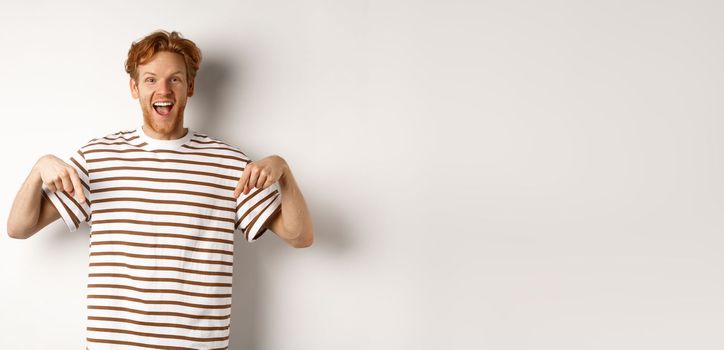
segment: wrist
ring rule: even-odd
[[[31,169],[29,176],[31,181],[36,185],[39,187],[42,185],[42,178],[40,172],[40,165],[46,156],[42,156],[36,162]]]
[[[292,177],[291,170],[287,163],[282,158],[283,163],[282,174],[280,177],[279,182],[282,184],[280,185],[284,185],[288,184]]]

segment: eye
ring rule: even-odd
[[[180,79],[176,77],[175,76],[172,80],[176,82],[180,81]]]
[[[146,81],[148,82],[152,82],[156,79],[152,78],[147,78]]]

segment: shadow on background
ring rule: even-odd
[[[256,349],[255,326],[258,312],[256,292],[257,270],[255,264],[258,249],[243,249],[238,246],[245,243],[241,230],[237,230],[234,234],[234,262],[232,287],[231,320],[229,336],[229,349],[239,350],[248,349]],[[238,77],[233,74],[235,68],[224,56],[212,53],[205,54],[195,82],[194,94],[189,101],[189,108],[193,104],[195,118],[199,118],[200,129],[209,134],[210,137],[215,137],[215,130],[223,130],[225,122],[222,114],[226,101],[224,100],[225,92],[231,82]],[[237,140],[229,139],[228,142],[234,144]]]
[[[201,130],[208,130],[210,134],[215,130],[223,130],[224,128],[221,112],[224,105],[224,93],[233,79],[239,79],[233,75],[233,68],[230,62],[220,57],[212,55],[209,56],[205,55],[201,66],[195,79],[194,95],[189,100],[187,108],[193,107],[202,125]],[[229,142],[233,143],[237,140],[228,140]],[[214,134],[208,136],[214,137]],[[189,119],[184,122],[188,123]]]
[[[256,263],[261,245],[256,246],[259,242],[252,243],[249,248],[239,246],[250,243],[245,242],[241,230],[234,232],[235,238],[232,291],[232,299],[229,350],[249,350],[257,348],[257,331],[256,324],[260,316],[258,306],[260,302],[257,286],[258,274]],[[225,100],[226,90],[233,81],[240,78],[235,72],[239,71],[232,62],[231,58],[212,52],[205,52],[202,65],[196,77],[194,95],[189,102],[189,108],[193,103],[195,112],[194,117],[199,118],[200,129],[208,133],[210,137],[215,137],[215,131],[225,129],[225,122],[222,109],[228,104]],[[227,139],[230,144],[239,144],[236,139]],[[264,235],[275,235],[267,231]],[[263,237],[268,239],[273,237]]]
[[[290,253],[293,248],[282,241],[280,237],[269,229],[258,242],[247,243],[238,229],[235,233],[233,281],[229,350],[254,350],[259,348],[259,336],[270,332],[263,332],[259,325],[265,324],[262,305],[266,302],[264,288],[259,281],[270,280],[274,276],[260,276],[259,259],[276,259]],[[224,117],[224,107],[228,105],[226,90],[232,85],[240,91],[235,91],[235,95],[243,94],[245,87],[243,83],[243,66],[238,57],[222,53],[205,52],[203,64],[196,78],[196,86],[193,98],[194,109],[200,118],[201,130],[207,130],[211,137],[215,137],[216,131],[225,130],[227,121]],[[304,249],[319,249],[319,232],[347,232],[344,223],[339,221],[341,216],[336,215],[335,204],[322,203],[317,211],[327,213],[316,217],[324,221],[314,220],[315,234],[315,242],[313,246]],[[336,235],[324,238],[326,250],[339,253],[345,251],[346,241],[345,236]],[[305,199],[313,218],[315,213],[312,196],[306,195]],[[236,139],[232,136],[226,141],[239,146],[241,140]],[[263,240],[277,240],[272,244],[263,243]],[[303,183],[298,184],[304,193]]]

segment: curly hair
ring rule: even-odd
[[[158,52],[166,51],[181,54],[184,58],[187,74],[187,81],[193,80],[200,66],[202,56],[200,50],[193,41],[183,38],[181,33],[174,31],[170,32],[163,30],[157,30],[137,41],[132,44],[128,52],[128,56],[125,62],[125,70],[136,82],[138,79],[138,66],[146,63]]]

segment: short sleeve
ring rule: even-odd
[[[236,220],[235,229],[241,228],[245,238],[249,243],[258,240],[266,231],[271,221],[281,210],[281,192],[277,181],[263,190],[255,187],[250,190],[248,194],[241,193],[236,199]]]
[[[64,161],[75,168],[82,185],[84,196],[87,200],[82,203],[78,202],[75,197],[71,196],[63,190],[52,192],[43,183],[41,195],[50,200],[60,214],[62,219],[71,233],[79,229],[81,223],[90,221],[91,212],[90,208],[91,202],[90,198],[89,175],[84,154],[79,149]]]

